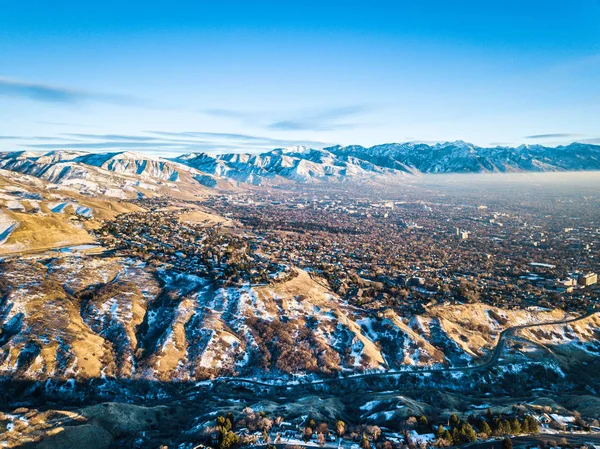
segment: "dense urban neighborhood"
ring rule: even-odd
[[[600,262],[596,255],[600,245],[600,222],[594,217],[583,225],[560,214],[549,217],[537,206],[504,207],[494,204],[461,204],[454,201],[441,202],[435,198],[424,200],[378,200],[370,195],[362,198],[336,191],[321,195],[316,192],[254,194],[214,197],[203,204],[217,213],[244,225],[234,229],[221,223],[182,223],[177,217],[181,212],[143,202],[152,212],[123,215],[100,230],[99,235],[110,246],[180,270],[239,283],[243,282],[258,283],[284,278],[292,266],[300,267],[324,279],[333,291],[358,306],[370,309],[392,307],[407,313],[420,313],[425,304],[482,302],[501,307],[559,307],[569,311],[583,311],[595,305],[600,289],[598,278]],[[581,205],[565,204],[565,213],[577,208],[586,215],[590,206],[584,201]]]

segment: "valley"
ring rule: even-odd
[[[0,449],[600,449],[600,26],[600,1],[250,1],[24,1],[3,2],[0,18]]]
[[[91,438],[98,447],[194,447],[198,444],[221,446],[225,434],[246,446],[273,443],[286,431],[291,442],[302,445],[303,430],[329,436],[322,426],[344,421],[353,437],[339,443],[340,447],[361,443],[362,433],[375,444],[415,444],[442,424],[452,431],[455,444],[464,444],[467,424],[481,430],[483,412],[490,407],[499,422],[536,417],[541,433],[565,430],[590,433],[599,415],[600,367],[599,287],[593,276],[600,271],[599,173],[534,173],[428,174],[385,168],[377,175],[339,181],[297,178],[279,173],[260,182],[169,161],[127,153],[104,155],[56,152],[47,156],[15,153],[0,159],[0,362],[1,429],[4,441],[75,447]],[[236,435],[218,429],[215,418],[228,415]],[[509,434],[510,430],[492,429],[478,440]],[[250,412],[267,421],[248,430]],[[567,418],[564,430],[553,417],[546,424],[543,414]],[[277,417],[297,427],[274,424]],[[452,427],[447,424],[453,414],[460,418]],[[425,415],[428,425],[414,424]]]

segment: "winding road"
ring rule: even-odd
[[[514,335],[518,330],[554,325],[563,325],[579,321],[587,318],[599,312],[600,309],[593,308],[581,316],[564,320],[551,321],[538,323],[527,324],[510,327],[503,330],[498,337],[498,342],[495,347],[488,360],[483,363],[476,365],[464,367],[434,368],[419,369],[399,371],[392,371],[377,373],[368,373],[336,378],[315,380],[308,382],[296,382],[278,383],[261,381],[252,379],[233,377],[222,377],[214,380],[213,383],[223,382],[234,384],[243,384],[266,387],[298,387],[331,383],[349,380],[372,378],[380,378],[397,376],[409,374],[422,374],[442,372],[464,372],[487,369],[497,364],[499,358],[504,348],[507,338]]]
[[[271,382],[239,377],[220,377],[210,381],[199,382],[183,395],[188,395],[210,382],[213,386],[222,383],[235,385],[243,384],[261,387],[282,387],[291,388],[325,384],[363,379],[372,379],[399,376],[410,374],[420,374],[459,372],[467,372],[487,369],[497,364],[504,348],[506,340],[519,330],[553,325],[564,325],[582,320],[600,312],[600,308],[596,307],[577,317],[568,319],[520,325],[507,328],[499,333],[498,341],[487,361],[476,365],[462,367],[430,368],[357,374],[344,377],[321,379],[303,382]],[[2,255],[0,260],[15,257],[22,257],[25,252]],[[104,250],[103,252],[90,254],[94,256],[114,254],[113,250]],[[40,251],[27,251],[28,256],[49,252],[45,249]],[[50,250],[60,254],[60,248],[54,248]]]

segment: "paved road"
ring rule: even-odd
[[[542,433],[537,435],[529,435],[513,437],[511,439],[514,447],[538,446],[540,443],[544,443],[548,441],[552,442],[556,441],[559,445],[564,438],[570,445],[582,445],[586,443],[592,443],[596,445],[600,445],[600,434],[596,433],[592,434],[573,434],[569,433],[553,434],[546,434]],[[472,443],[460,446],[461,449],[501,449],[503,438],[490,440]],[[295,440],[292,442],[288,442],[284,439],[275,445],[279,449],[284,449],[292,445],[309,448],[321,448],[316,442],[305,443],[302,441]],[[327,442],[322,448],[329,449],[350,449],[352,445],[358,444],[345,439],[340,447],[337,443]],[[265,448],[267,444],[258,444],[251,447],[258,448]]]
[[[478,365],[466,367],[440,368],[421,369],[393,372],[372,373],[336,378],[315,380],[310,382],[296,383],[285,382],[279,383],[271,383],[253,379],[233,377],[224,377],[198,382],[178,394],[152,401],[155,405],[169,403],[176,400],[194,399],[200,394],[207,394],[210,389],[219,384],[244,385],[272,388],[272,387],[299,388],[304,386],[321,385],[358,379],[391,377],[407,374],[421,374],[441,372],[466,372],[490,368],[497,363],[505,344],[505,340],[519,330],[545,326],[567,324],[579,321],[600,312],[600,309],[593,309],[580,316],[565,320],[550,321],[541,323],[521,325],[508,328],[501,332],[496,346],[487,361]]]
[[[232,377],[224,377],[215,379],[214,383],[221,382],[236,384],[245,384],[257,386],[271,387],[276,386],[295,387],[324,384],[347,380],[390,377],[409,374],[421,374],[441,372],[464,372],[487,369],[497,364],[505,345],[506,339],[511,336],[516,332],[523,329],[541,327],[551,325],[564,325],[582,320],[600,312],[598,309],[592,309],[581,316],[565,320],[561,320],[530,324],[520,325],[507,328],[500,333],[497,344],[488,360],[481,364],[465,367],[435,368],[419,369],[393,372],[373,373],[361,374],[352,376],[317,380],[299,383],[272,383],[251,379]]]
[[[273,383],[246,378],[232,377],[221,377],[214,380],[212,384],[224,383],[237,384],[244,384],[256,386],[269,387],[279,386],[288,387],[296,387],[325,384],[349,380],[391,377],[409,374],[420,374],[454,372],[467,372],[477,370],[483,370],[491,367],[497,364],[498,360],[502,353],[507,338],[516,332],[523,329],[547,326],[550,325],[560,325],[572,323],[586,318],[600,312],[600,309],[593,308],[581,316],[565,320],[561,320],[530,324],[520,325],[507,328],[500,333],[497,344],[487,361],[477,365],[464,367],[436,368],[432,368],[408,370],[402,371],[370,373],[354,375],[350,376],[316,380],[298,383],[293,382]],[[101,255],[115,255],[115,250],[105,250],[101,252],[92,254],[96,256]],[[183,395],[192,394],[199,387],[193,387]],[[3,258],[19,256],[15,253]]]
[[[582,445],[586,443],[592,443],[596,445],[600,445],[600,434],[573,434],[569,433],[553,434],[544,434],[542,433],[538,435],[518,436],[511,439],[513,443],[513,447],[518,447],[537,446],[546,442],[555,442],[559,445],[563,438],[571,445]],[[480,442],[464,445],[461,449],[500,449],[502,444],[502,439],[499,440]]]

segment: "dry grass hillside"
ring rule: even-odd
[[[122,213],[138,211],[139,207],[127,202],[115,199],[95,198],[68,191],[34,177],[0,170],[0,255],[47,250],[53,248],[94,243],[95,239],[87,232],[99,226],[100,220],[111,219]]]
[[[22,379],[111,377],[185,381],[225,375],[264,376],[297,373],[328,375],[338,372],[355,373],[367,370],[403,370],[428,367],[469,366],[484,362],[497,343],[500,332],[510,326],[559,320],[567,317],[562,311],[526,310],[504,310],[479,304],[432,307],[425,315],[403,317],[390,310],[375,314],[350,306],[301,269],[289,280],[271,285],[219,288],[203,278],[161,271],[131,259],[66,254],[59,257],[4,261],[1,266],[0,339],[0,374]],[[529,345],[562,357],[568,349],[569,354],[599,355],[600,318],[596,315],[576,323],[521,330],[513,339],[521,341],[519,348],[511,344],[507,350],[525,357],[535,356]]]
[[[433,318],[438,320],[441,327],[448,336],[467,354],[471,356],[478,356],[495,345],[501,331],[508,327],[544,322],[557,321],[573,317],[558,309],[550,311],[540,309],[526,310],[505,310],[483,304],[467,304],[450,307],[439,306],[430,308],[429,312]]]
[[[106,403],[75,410],[43,410],[20,408],[10,413],[0,413],[0,433],[4,447],[10,448],[25,447],[46,448],[77,449],[84,447],[91,449],[107,449],[121,446],[123,437],[129,434],[138,434],[156,429],[161,422],[167,422],[172,426],[183,417],[176,415],[174,411],[164,406],[145,407],[128,404]]]

